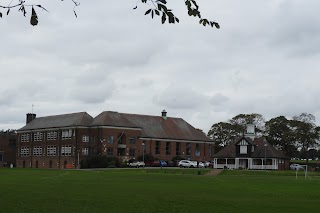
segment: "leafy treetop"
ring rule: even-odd
[[[167,8],[167,0],[137,0],[136,6],[132,9],[137,9],[139,1],[141,3],[147,4],[151,7],[145,13],[145,15],[151,15],[151,18],[154,18],[154,16],[160,16],[162,24],[167,23],[165,22],[172,24],[179,23],[179,19],[176,16],[172,11],[172,10]],[[12,0],[8,5],[4,5],[0,3],[0,8],[6,10],[6,15],[10,14],[11,9],[18,8],[18,11],[22,13],[26,18],[27,12],[27,8],[31,8],[30,24],[34,26],[38,24],[38,17],[36,12],[36,8],[41,9],[48,12],[48,11],[43,5],[37,4],[28,4],[27,1],[29,0]],[[208,20],[208,19],[202,17],[196,0],[184,0],[189,16],[191,16],[199,18],[199,23],[205,26],[217,27],[217,29],[221,28],[217,22]],[[74,4],[73,11],[76,18],[77,14],[75,8],[81,4],[75,0],[71,0]],[[3,14],[0,9],[0,18],[2,18]]]

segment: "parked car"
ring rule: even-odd
[[[205,168],[211,167],[210,166],[210,162],[208,161],[202,161],[202,163],[203,163]]]
[[[206,167],[204,163],[203,162],[199,162],[197,166],[199,167],[197,168],[205,168]]]
[[[181,160],[178,164],[179,167],[181,168],[185,167],[183,168],[196,168],[197,166],[197,162],[195,161],[185,160]]]
[[[174,161],[167,161],[167,163],[169,167],[173,167],[176,166]]]
[[[210,168],[214,168],[214,162],[213,161],[209,161],[209,163],[208,167]]]
[[[140,167],[144,167],[145,165],[145,163],[141,161],[134,161],[130,163],[128,163],[129,168],[130,167],[135,167],[139,168]]]
[[[304,170],[304,168],[299,164],[291,164],[290,167],[290,169],[295,170]]]
[[[167,167],[168,165],[166,161],[160,160],[156,160],[153,162],[153,166],[156,167]]]
[[[146,163],[145,165],[149,167],[167,167],[168,165],[166,161],[160,160],[156,160],[147,162]]]

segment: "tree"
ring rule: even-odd
[[[229,120],[230,123],[234,125],[238,133],[244,134],[246,132],[246,128],[247,124],[254,124],[256,128],[256,132],[260,134],[262,133],[264,129],[265,121],[264,117],[260,114],[254,113],[250,114],[240,114],[236,116]]]
[[[236,137],[238,137],[240,136],[239,132],[236,131],[235,126],[229,123],[223,122],[218,122],[220,123],[213,124],[209,131],[208,132],[207,136],[212,139],[215,143],[215,151],[217,152],[234,141]]]
[[[297,144],[301,149],[303,151],[305,151],[306,155],[306,162],[308,165],[308,157],[309,159],[308,152],[309,148],[313,148],[315,145],[319,143],[320,133],[320,127],[315,126],[315,117],[311,114],[303,113],[298,116],[294,116],[292,122],[292,126]]]
[[[145,15],[150,15],[152,19],[156,16],[162,17],[161,18],[162,25],[166,22],[172,24],[179,23],[179,19],[172,11],[172,10],[167,8],[167,0],[138,0],[136,6],[132,9],[137,9],[139,3],[150,5],[150,9],[145,12]],[[19,8],[18,11],[22,13],[26,18],[27,11],[29,7],[31,11],[30,22],[32,26],[38,25],[38,17],[36,12],[36,8],[39,8],[48,12],[48,11],[43,5],[37,4],[28,4],[31,0],[13,0],[7,5],[0,4],[0,8],[6,9],[6,14],[9,15],[11,8]],[[202,17],[201,12],[200,14],[199,6],[195,0],[184,0],[189,16],[195,17],[199,19],[199,24],[205,26],[216,27],[217,29],[221,28],[217,22],[208,20],[208,19]],[[77,18],[77,14],[75,8],[81,3],[75,0],[71,0],[74,4],[73,12]],[[0,18],[3,18],[3,14],[0,10]]]
[[[280,116],[271,119],[265,123],[265,135],[268,142],[275,146],[279,149],[283,151],[287,156],[292,157],[296,157],[297,153],[297,149],[295,145],[295,141],[293,131],[291,125],[291,120],[286,119],[284,116]]]

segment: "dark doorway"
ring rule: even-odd
[[[38,161],[36,161],[36,168],[38,168]]]
[[[49,164],[49,168],[52,168],[52,160],[50,160]]]
[[[26,164],[24,160],[23,162],[23,168],[25,168],[25,164]]]
[[[65,159],[64,164],[64,169],[65,169],[67,165],[67,161]]]

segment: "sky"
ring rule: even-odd
[[[168,117],[180,117],[195,127],[207,132],[213,124],[226,121],[241,113],[258,113],[263,115],[266,120],[282,115],[291,118],[304,112],[316,115],[318,125],[320,120],[320,71],[320,29],[319,0],[197,0],[202,16],[219,23],[221,27],[219,30],[199,25],[199,20],[188,16],[183,0],[169,0],[167,5],[180,20],[180,24],[162,25],[159,17],[152,18],[143,14],[153,5],[145,5],[138,2],[138,8],[133,10],[138,0],[100,0],[90,1],[80,0],[80,6],[76,8],[77,18],[73,15],[73,5],[71,0],[33,0],[29,0],[30,4],[40,4],[50,12],[35,8],[39,18],[39,25],[34,27],[28,23],[32,8],[27,8],[27,19],[14,8],[6,16],[6,10],[0,8],[3,17],[0,21],[0,68],[1,74],[0,97],[0,129],[19,129],[25,125],[26,113],[35,113],[39,117],[85,111],[94,117],[104,111],[152,115],[161,115],[161,110],[166,109]],[[11,0],[0,0],[0,5],[8,5]]]

